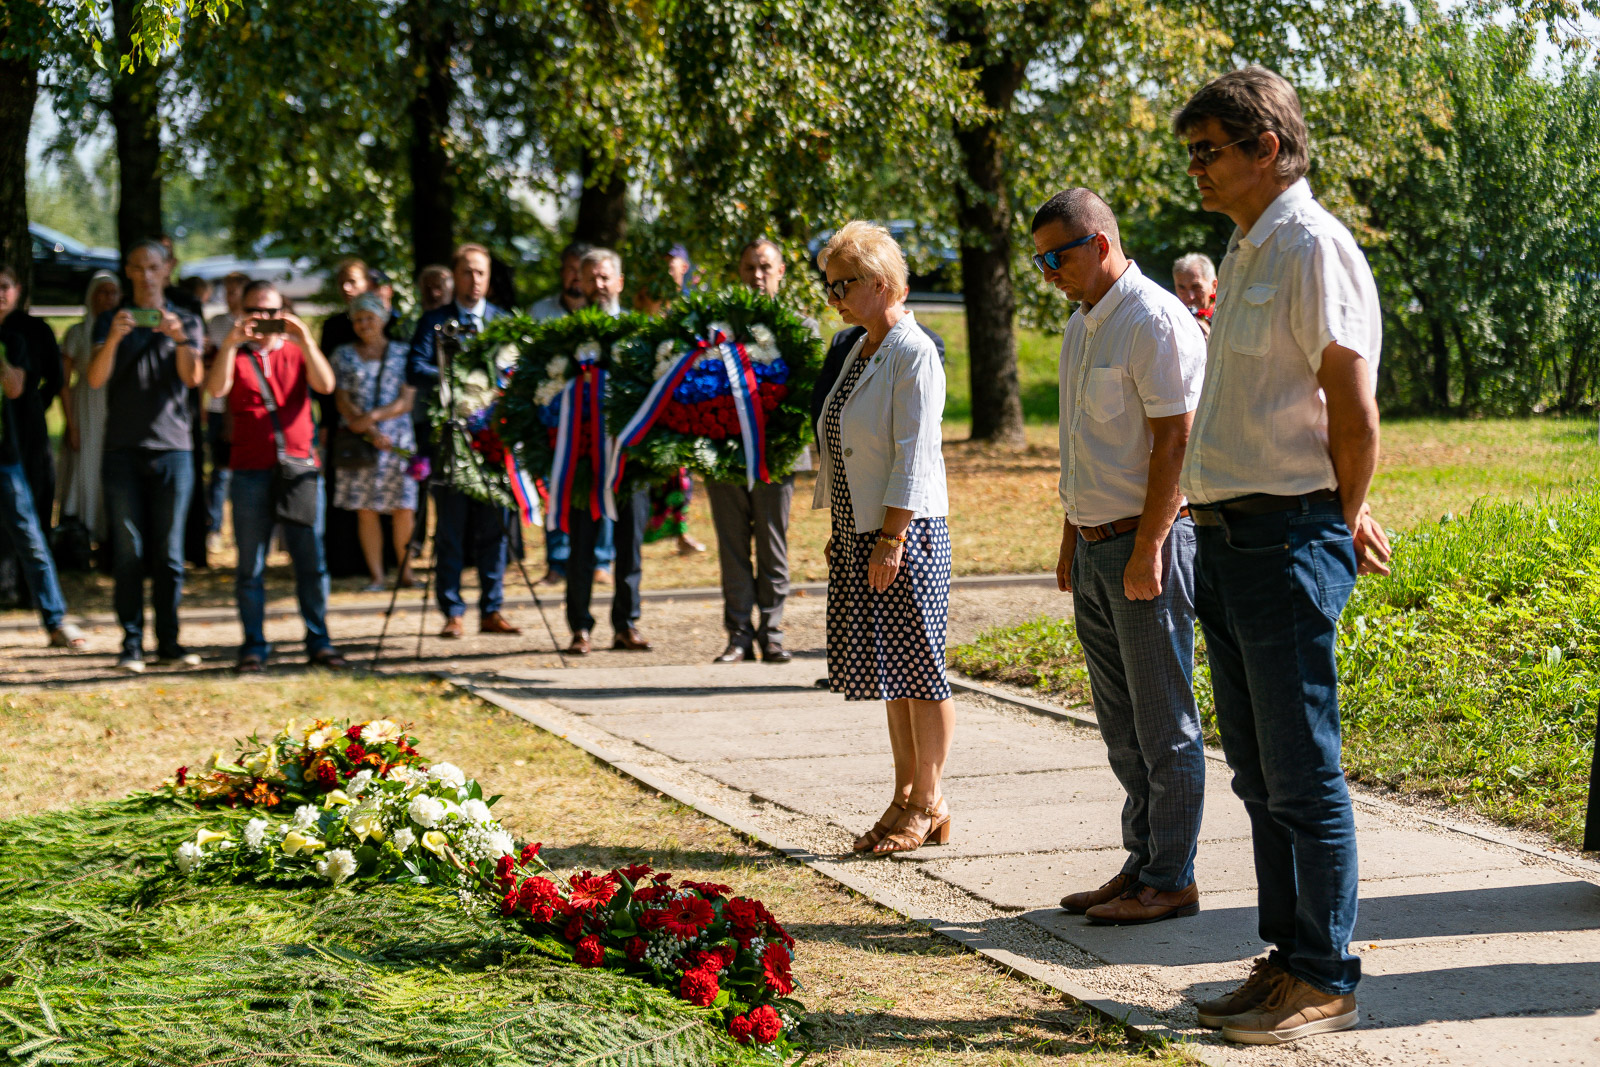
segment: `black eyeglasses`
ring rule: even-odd
[[[837,301],[842,301],[846,296],[849,284],[859,281],[859,278],[854,277],[827,282],[826,281],[824,287],[830,298]]]
[[[280,307],[247,307],[243,309],[245,314],[250,315],[262,315],[273,316],[279,314],[283,309]]]
[[[1099,232],[1092,232],[1080,238],[1051,250],[1031,256],[1032,261],[1041,274],[1047,270],[1058,270],[1061,265],[1061,254],[1068,251],[1086,244],[1098,236]]]
[[[1214,163],[1225,149],[1252,141],[1254,138],[1243,138],[1218,147],[1211,147],[1208,142],[1197,142],[1188,144],[1187,149],[1191,162],[1197,161],[1204,167],[1208,167]]]

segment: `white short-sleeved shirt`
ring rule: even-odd
[[[537,322],[547,321],[564,317],[570,313],[561,301],[561,294],[557,293],[546,297],[535,303],[530,309],[530,317]]]
[[[1235,230],[1219,272],[1218,298],[1209,344],[1204,388],[1189,441],[1179,485],[1192,503],[1210,504],[1258,493],[1288,496],[1338,487],[1329,449],[1326,402],[1317,378],[1324,350],[1334,342],[1366,359],[1374,393],[1382,340],[1381,312],[1373,273],[1349,231],[1315,200],[1303,178],[1275,199],[1247,235]]]
[[[1174,295],[1144,276],[1135,263],[1130,263],[1119,279],[1093,308],[1075,310],[1066,327],[1059,365],[1061,478],[1060,495],[1069,520],[1076,526],[1096,526],[1140,515],[1144,509],[1153,437],[1146,419],[1179,415],[1194,410],[1200,398],[1207,344],[1191,313]]]

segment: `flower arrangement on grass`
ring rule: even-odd
[[[321,719],[302,731],[291,723],[266,745],[252,737],[236,760],[191,777],[182,767],[158,792],[182,804],[218,808],[218,824],[177,845],[171,860],[181,877],[277,884],[303,882],[331,885],[391,882],[452,889],[461,907],[514,924],[545,951],[586,968],[605,967],[665,989],[690,1004],[713,1011],[733,1041],[764,1047],[781,1060],[800,1050],[805,1007],[791,997],[797,987],[791,971],[795,941],[761,901],[734,896],[729,886],[686,880],[673,885],[673,876],[640,863],[597,874],[585,870],[561,875],[546,865],[539,844],[518,844],[490,811],[500,797],[484,797],[480,784],[450,763],[423,764],[405,730],[387,719],[337,726]],[[337,767],[339,785],[322,790],[322,776],[306,768]]]
[[[809,421],[811,391],[821,367],[820,341],[798,314],[777,301],[747,288],[693,294],[674,305],[665,319],[648,321],[622,350],[613,373],[610,427],[616,437],[614,471],[632,464],[648,469],[648,481],[665,478],[684,466],[712,480],[744,483],[752,479],[776,481],[792,472],[811,436]]]
[[[603,479],[608,449],[607,427],[618,348],[650,320],[638,315],[610,316],[600,309],[588,308],[568,316],[532,325],[517,334],[519,366],[507,387],[499,412],[498,427],[504,438],[517,444],[527,470],[545,479],[551,502],[552,527],[566,530],[569,505],[588,507],[595,518],[601,516]]]
[[[496,318],[476,333],[461,336],[459,349],[447,363],[439,391],[440,401],[431,411],[434,439],[457,460],[449,467],[452,487],[469,497],[501,507],[518,509],[525,521],[533,521],[537,512],[531,477],[527,475],[525,459],[507,447],[500,430],[500,405],[506,387],[517,369],[521,348],[534,324],[524,316]]]

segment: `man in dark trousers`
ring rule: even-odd
[[[516,635],[521,632],[502,612],[510,511],[477,501],[444,484],[434,488],[437,513],[435,539],[437,601],[447,620],[439,636],[450,640],[462,637],[465,606],[459,585],[469,545],[479,573],[479,633]],[[491,267],[488,250],[478,243],[459,246],[452,261],[454,301],[423,315],[413,336],[406,381],[431,403],[437,403],[440,390],[436,329],[454,321],[467,330],[476,330],[508,313],[486,300]],[[472,462],[471,456],[460,456],[459,462]]]
[[[16,299],[0,313],[0,323],[21,341],[17,356],[10,361],[25,370],[24,392],[11,405],[12,416],[19,421],[17,443],[24,475],[30,488],[37,520],[47,543],[50,538],[56,491],[56,473],[45,414],[61,390],[65,377],[57,338],[47,322],[29,313]],[[27,561],[0,541],[0,589],[15,593],[18,600],[25,600],[30,587],[24,579]]]

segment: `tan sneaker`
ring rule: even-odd
[[[1233,991],[1221,997],[1197,1003],[1198,1024],[1204,1028],[1221,1029],[1228,1019],[1256,1008],[1286,973],[1268,958],[1262,958],[1255,961],[1252,971],[1243,983]]]
[[[1356,1026],[1359,1020],[1357,1004],[1353,994],[1336,995],[1324,993],[1295,977],[1286,973],[1254,1010],[1226,1019],[1220,1034],[1224,1039],[1238,1043],[1276,1045],[1313,1035],[1341,1031]]]

